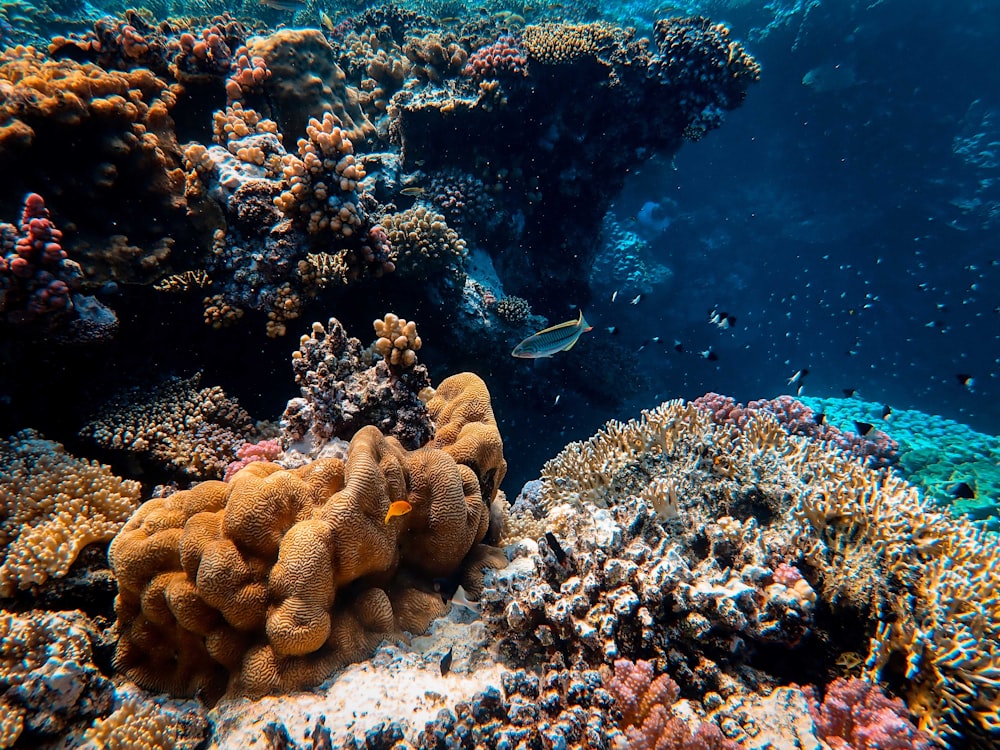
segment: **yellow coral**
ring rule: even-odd
[[[226,483],[208,482],[143,505],[113,542],[108,555],[120,583],[116,609],[121,635],[115,659],[118,669],[147,689],[215,697],[227,688],[252,695],[285,691],[320,682],[338,665],[367,656],[380,640],[402,630],[419,631],[444,608],[429,586],[432,578],[451,575],[486,534],[490,514],[480,484],[496,485],[506,466],[484,383],[469,374],[444,381],[439,389],[439,430],[451,435],[449,419],[458,427],[449,446],[408,451],[373,427],[361,428],[352,439],[346,459],[322,459],[290,472],[266,461],[250,464]],[[405,498],[413,509],[404,516],[385,521],[391,503]]]
[[[105,750],[170,750],[176,746],[182,734],[178,725],[173,721],[153,703],[135,698],[126,699],[108,718],[95,720],[92,726],[83,735],[83,746],[101,748]]]
[[[422,341],[417,333],[415,322],[402,319],[388,312],[382,320],[375,320],[373,326],[378,337],[375,343],[375,350],[392,366],[399,369],[407,369],[413,367],[417,361],[416,351],[422,347]]]
[[[109,541],[118,531],[138,504],[141,488],[139,482],[117,478],[107,466],[68,455],[61,444],[44,440],[36,433],[27,430],[0,442],[0,545],[6,553],[0,570],[0,596],[12,596],[16,590],[43,583],[51,576],[60,577],[65,575],[81,550],[90,543]]]

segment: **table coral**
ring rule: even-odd
[[[444,380],[438,428],[446,431],[453,419],[458,438],[443,449],[431,446],[409,451],[371,426],[360,429],[352,438],[346,460],[322,459],[290,471],[268,462],[253,462],[226,483],[208,482],[144,504],[112,543],[109,556],[120,583],[116,609],[121,635],[115,659],[117,668],[145,688],[214,699],[226,690],[257,695],[291,690],[320,683],[336,666],[367,656],[382,639],[406,630],[419,633],[445,609],[430,580],[460,573],[464,559],[486,535],[491,497],[484,497],[474,466],[493,478],[502,472],[480,460],[472,420],[479,414],[486,431],[480,439],[491,444],[500,442],[489,406],[477,402],[486,387],[471,375],[454,383]],[[405,497],[413,509],[397,519],[385,520],[390,504]],[[469,403],[468,408],[443,408],[448,404]]]
[[[106,466],[69,455],[60,443],[44,440],[34,431],[26,430],[0,442],[0,545],[5,555],[0,569],[0,597],[11,597],[17,590],[44,583],[49,577],[64,577],[82,549],[89,544],[109,541],[119,530],[138,505],[141,485],[136,481],[119,479]]]
[[[170,378],[158,385],[148,389],[137,387],[125,390],[104,404],[97,415],[80,430],[80,436],[92,439],[105,448],[127,452],[150,459],[158,468],[188,479],[220,478],[240,445],[253,435],[254,428],[249,415],[235,400],[229,397],[218,387],[200,387],[200,373],[188,379]]]

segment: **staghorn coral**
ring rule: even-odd
[[[315,456],[331,438],[349,439],[364,425],[376,425],[384,434],[394,436],[407,448],[415,448],[425,444],[433,434],[433,427],[426,407],[418,396],[431,385],[426,367],[418,365],[395,371],[384,357],[373,362],[365,353],[358,339],[349,337],[340,322],[331,317],[325,328],[320,322],[313,323],[311,335],[301,337],[299,350],[292,354],[293,371],[302,396],[288,401],[281,420],[282,443],[286,448],[291,446]]]
[[[738,429],[689,403],[669,402],[628,423],[610,422],[590,440],[572,444],[544,467],[535,506],[545,514],[545,528],[557,534],[568,557],[560,563],[547,541],[521,546],[537,568],[535,576],[487,587],[483,598],[504,649],[516,654],[564,652],[573,664],[595,664],[619,657],[657,657],[685,690],[719,692],[723,697],[773,683],[775,678],[745,662],[744,642],[791,648],[816,627],[820,601],[832,617],[853,620],[860,636],[871,638],[864,675],[871,680],[892,674],[920,728],[940,742],[957,735],[985,737],[997,731],[997,658],[994,651],[1000,599],[985,583],[997,560],[997,547],[970,523],[932,510],[914,488],[892,475],[868,470],[836,449],[787,434],[772,414],[758,410]],[[658,478],[671,478],[678,497],[678,518],[662,518],[642,500],[643,488]],[[847,642],[844,651],[864,650],[858,642]]]
[[[12,597],[17,590],[44,583],[51,577],[64,577],[83,548],[92,543],[109,541],[118,531],[137,506],[140,495],[140,484],[132,480],[123,480],[111,473],[109,467],[69,455],[61,444],[43,439],[34,431],[26,430],[0,442],[0,544],[5,556],[0,571],[0,597]]]
[[[108,555],[120,583],[116,609],[121,635],[115,659],[116,667],[145,688],[214,699],[225,690],[256,695],[295,689],[321,682],[336,666],[367,656],[381,640],[405,630],[420,632],[445,609],[430,580],[455,574],[487,532],[489,499],[480,492],[480,482],[499,473],[499,467],[475,464],[485,472],[482,478],[465,461],[485,454],[472,444],[478,431],[464,420],[477,410],[441,408],[439,429],[447,429],[454,418],[459,438],[449,445],[409,451],[371,426],[356,432],[345,459],[321,459],[290,472],[268,462],[253,462],[226,483],[208,482],[143,505],[113,542]],[[390,503],[405,497],[413,510],[395,520],[384,519]],[[465,378],[472,403],[486,387]],[[442,386],[456,404],[463,401],[446,379]],[[497,428],[483,421],[487,433]]]
[[[0,612],[0,745],[0,749],[27,745],[18,741],[26,730],[34,744],[41,737],[56,737],[74,726],[110,712],[114,697],[114,688],[93,663],[93,631],[82,612],[72,611],[56,613],[32,610],[24,613]]]
[[[97,415],[80,430],[80,436],[92,439],[105,448],[127,452],[147,458],[159,468],[187,479],[219,478],[237,449],[252,435],[254,429],[249,416],[237,402],[229,397],[218,387],[200,388],[200,373],[188,379],[173,377],[150,389],[137,387],[125,390],[104,404]]]

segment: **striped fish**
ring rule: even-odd
[[[552,356],[559,352],[570,350],[584,332],[592,330],[591,326],[585,321],[582,308],[577,319],[564,322],[542,330],[526,338],[517,345],[512,352],[512,356],[519,358],[528,358],[532,359]]]

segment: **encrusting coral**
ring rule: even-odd
[[[227,690],[254,695],[291,690],[320,682],[337,666],[367,656],[381,640],[404,631],[419,632],[446,609],[431,580],[464,574],[464,560],[482,561],[474,549],[486,536],[493,493],[506,468],[485,385],[475,376],[466,374],[444,380],[427,407],[448,439],[411,451],[369,425],[355,433],[345,459],[320,459],[293,471],[262,461],[251,463],[226,483],[210,481],[143,505],[112,543],[108,556],[120,583],[116,609],[121,636],[115,657],[116,668],[145,688],[213,699]],[[401,515],[389,515],[390,505],[405,500],[410,509]]]
[[[3,551],[3,563],[0,567],[0,597],[12,597],[16,591],[66,574],[82,549],[89,544],[108,541],[115,535],[138,505],[140,494],[140,482],[120,479],[106,466],[69,455],[61,444],[43,439],[33,431],[25,430],[6,440],[0,440],[0,547]]]

